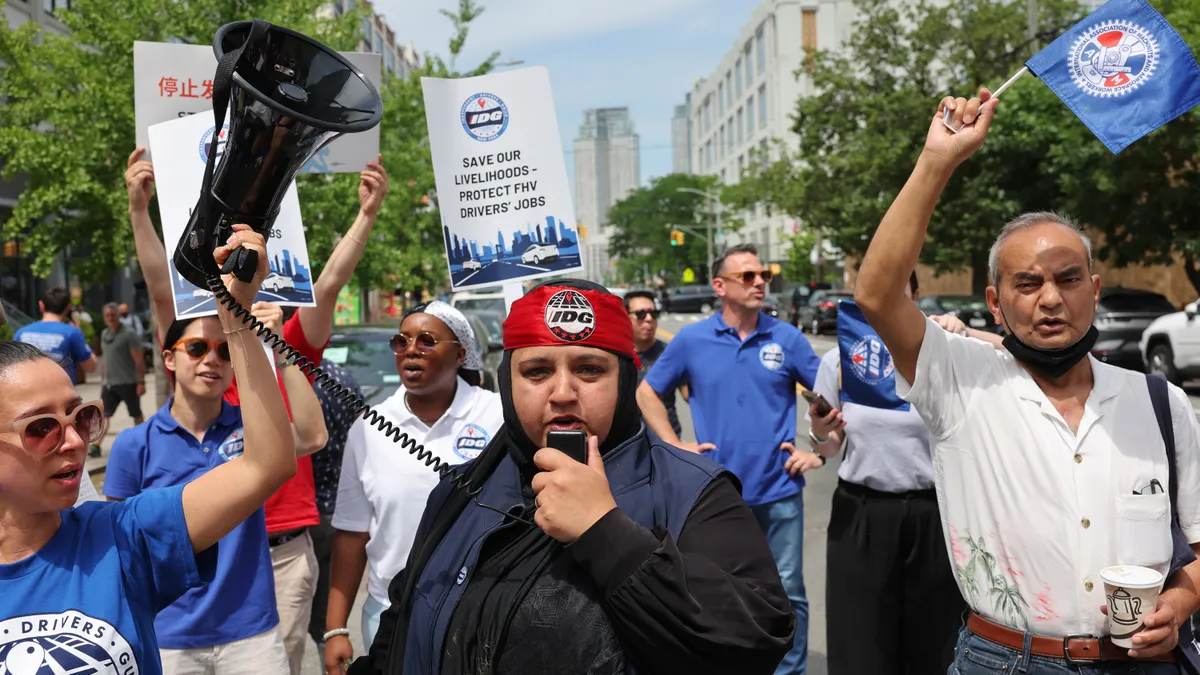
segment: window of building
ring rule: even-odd
[[[737,160],[738,174],[740,177],[743,173],[745,168],[745,156],[740,154]]]
[[[373,39],[373,32],[369,18],[363,18],[363,33],[364,39],[369,49]]]
[[[727,170],[723,169],[720,172],[720,181],[723,183],[727,182],[726,181],[726,171]]]
[[[754,127],[754,98],[752,94],[747,102],[746,108],[747,112],[746,119],[746,128],[747,138],[749,138],[753,135]]]
[[[732,76],[731,72],[727,72],[725,78],[725,91],[727,99],[726,103],[727,107],[732,107],[733,95]]]
[[[725,144],[726,140],[726,129],[725,125],[722,125],[719,130],[718,151],[718,160],[722,157],[724,153]]]
[[[381,33],[376,32],[375,34],[374,51],[377,53],[383,53],[383,37]]]
[[[770,157],[769,143],[768,139],[764,138],[760,144],[760,161],[764,164],[768,164]]]
[[[747,90],[752,90],[752,83],[754,79],[754,65],[752,55],[752,41],[747,41],[743,49],[745,72],[745,77]]]
[[[706,145],[706,164],[708,169],[711,169],[713,164],[713,155],[712,140],[710,139]]]
[[[742,59],[739,57],[736,62],[735,67],[736,95],[737,97],[741,97],[743,90],[743,80]]]
[[[717,95],[718,107],[718,116],[724,113],[725,104],[724,87],[723,83],[718,83]]]
[[[744,127],[745,129],[743,109],[739,108],[736,115],[737,121],[737,143],[740,144],[744,142]]]
[[[345,8],[347,12],[351,11],[355,9],[355,0],[345,0]]]
[[[806,51],[810,52],[818,49],[817,38],[817,13],[815,9],[804,9],[802,12],[802,48]]]
[[[395,56],[393,51],[389,49],[386,52],[385,58],[386,62],[386,67],[389,72],[395,72]]]
[[[43,6],[46,13],[52,13],[56,9],[63,9],[65,10],[70,9],[70,0],[43,0]]]
[[[764,25],[759,26],[756,32],[756,58],[758,75],[761,76],[764,74],[766,65],[766,50]]]
[[[766,84],[759,86],[758,94],[759,127],[764,129],[767,125],[767,97]]]

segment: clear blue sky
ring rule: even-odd
[[[550,72],[563,147],[569,152],[585,108],[629,106],[640,139],[642,182],[671,172],[670,120],[674,106],[681,103],[695,80],[711,72],[730,48],[759,0],[605,0],[596,3],[577,0],[480,0],[486,11],[474,24],[458,66],[461,71],[473,66],[493,50],[501,51],[501,61],[522,60],[528,65],[545,65]],[[419,53],[433,52],[445,57],[452,26],[437,10],[457,8],[457,0],[375,0],[375,10],[384,16],[402,44],[411,41]],[[572,173],[573,157],[567,154],[568,173]]]

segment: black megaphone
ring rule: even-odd
[[[252,280],[258,257],[252,250],[240,249],[221,269],[213,259],[213,251],[227,240],[235,223],[245,223],[268,238],[283,197],[301,168],[321,149],[342,134],[366,131],[378,124],[384,110],[376,87],[342,55],[303,34],[259,20],[228,23],[216,32],[212,45],[219,62],[213,81],[214,129],[201,193],[172,259],[182,277],[201,288],[209,288],[221,273],[233,273],[244,282]],[[218,141],[228,111],[230,124],[223,152]]]

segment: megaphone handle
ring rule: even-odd
[[[242,247],[230,254],[221,270],[221,274],[232,274],[239,280],[245,283],[250,283],[253,279],[257,267],[258,257],[258,251]]]

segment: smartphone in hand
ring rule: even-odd
[[[833,408],[825,398],[820,394],[810,391],[805,390],[801,394],[810,405],[815,405],[817,416],[823,417],[829,414]]]
[[[585,432],[573,430],[565,431],[552,430],[547,433],[547,446],[559,450],[579,462],[585,464],[587,463],[587,437]]]

